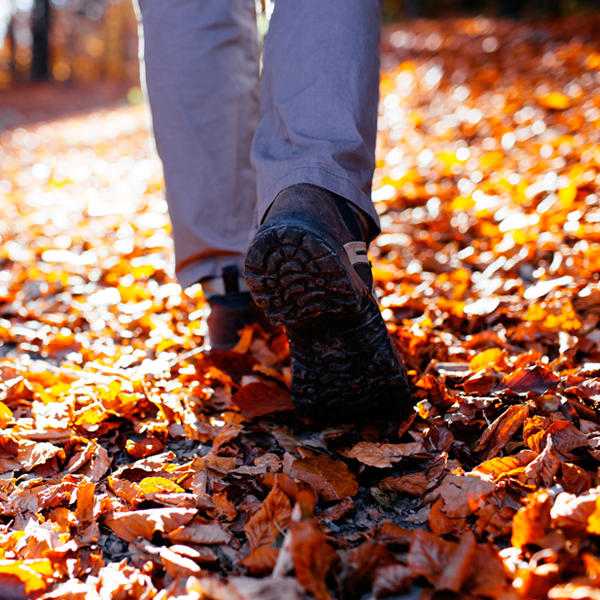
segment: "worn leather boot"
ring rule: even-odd
[[[292,355],[292,398],[298,407],[325,419],[345,420],[384,408],[403,410],[410,406],[410,391],[402,361],[389,336],[373,292],[371,267],[367,255],[368,219],[343,198],[314,185],[298,184],[285,189],[277,196],[250,245],[246,258],[245,277],[255,302],[273,323],[285,325]]]

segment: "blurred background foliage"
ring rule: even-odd
[[[106,80],[136,84],[138,77],[137,50],[137,23],[131,0],[0,0],[0,90],[30,81],[87,82]],[[513,18],[537,18],[556,17],[600,8],[600,0],[384,0],[384,19],[388,21],[416,17],[436,18],[450,16],[480,14]],[[266,22],[272,8],[272,0],[256,0],[261,33],[266,30]]]
[[[137,23],[131,0],[0,0],[0,38],[3,42],[0,48],[0,89],[29,80],[42,80],[90,82],[104,79],[135,82],[138,77],[137,54]]]

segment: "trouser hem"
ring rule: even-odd
[[[177,280],[183,289],[199,282],[201,279],[220,276],[223,268],[229,265],[236,265],[243,275],[245,254],[231,254],[233,255],[200,259],[196,262],[191,263],[176,273]]]

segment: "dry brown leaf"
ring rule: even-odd
[[[500,452],[526,419],[529,413],[529,408],[527,405],[523,406],[513,405],[508,408],[488,427],[475,446],[475,451],[479,451],[486,450],[486,460],[493,458]]]
[[[436,585],[438,581],[452,557],[458,545],[455,543],[447,541],[431,533],[421,530],[416,530],[413,536],[409,551],[406,558],[407,564],[413,577],[424,576],[431,584]]]
[[[50,559],[39,558],[37,559],[20,560],[6,559],[0,560],[0,592],[4,598],[24,598],[40,592],[46,589],[54,573]]]
[[[387,468],[407,457],[413,457],[417,458],[426,456],[426,453],[421,442],[413,442],[398,444],[394,444],[362,441],[358,443],[343,454],[349,458],[354,458],[366,465],[381,468]]]
[[[320,530],[314,519],[307,519],[291,525],[290,530],[291,541],[290,546],[296,577],[302,586],[318,600],[330,600],[332,597],[327,587],[325,580],[332,565],[338,558],[336,552],[327,542],[327,538]]]
[[[497,487],[493,482],[481,478],[475,475],[456,475],[450,474],[445,477],[436,492],[439,496],[441,501],[441,508],[446,515],[451,518],[462,518],[467,517],[478,510],[483,504],[487,496],[491,495],[496,491]]]
[[[160,550],[160,557],[163,565],[167,573],[174,578],[183,577],[198,576],[202,571],[200,567],[192,560],[175,552],[169,548],[162,547]]]
[[[237,405],[244,414],[251,418],[255,418],[284,411],[294,410],[294,406],[291,400],[290,393],[277,385],[260,381],[254,381],[242,387],[233,395],[232,400],[235,405]]]
[[[113,532],[126,541],[131,542],[139,536],[151,540],[155,532],[168,534],[192,520],[197,511],[189,508],[157,508],[144,510],[118,512],[105,519],[105,523]],[[176,541],[187,541],[178,538]]]
[[[304,600],[305,594],[295,578],[289,577],[278,577],[259,579],[247,577],[230,577],[226,583],[216,577],[199,579],[193,577],[188,579],[186,585],[187,591],[199,595],[203,595],[211,600],[280,600],[284,598],[288,600]]]
[[[413,578],[412,573],[410,568],[404,565],[397,564],[395,565],[390,565],[377,569],[374,576],[373,587],[373,593],[376,598],[392,594],[396,594],[407,591],[411,584]]]
[[[288,497],[277,485],[272,488],[259,509],[250,519],[244,528],[250,547],[251,551],[262,546],[269,546],[275,541],[278,536],[286,530],[290,522],[292,507]]]
[[[232,538],[231,534],[219,524],[215,523],[203,523],[196,520],[187,523],[167,533],[167,537],[173,542],[180,543],[211,544],[226,544],[230,542]]]
[[[462,588],[469,575],[477,549],[477,545],[475,537],[471,531],[467,531],[461,538],[457,546],[436,583],[434,587],[438,590],[449,590],[453,592],[458,593]]]
[[[276,564],[279,551],[278,549],[271,546],[260,546],[254,550],[246,557],[241,561],[241,565],[248,569],[248,571],[254,575],[263,575],[271,573]]]
[[[353,497],[358,491],[358,483],[355,477],[344,462],[331,459],[325,456],[312,456],[294,461],[289,472],[292,477],[310,485],[317,493],[322,500],[328,502],[340,500],[346,496]]]
[[[418,497],[423,495],[429,486],[430,481],[426,474],[422,472],[418,472],[396,477],[389,477],[382,480],[378,485],[379,488],[386,491],[392,491],[399,492]]]

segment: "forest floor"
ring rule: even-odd
[[[409,22],[384,29],[377,171],[374,195],[384,231],[371,247],[377,289],[388,328],[405,359],[414,392],[414,412],[374,416],[371,422],[320,425],[294,416],[289,397],[289,354],[284,333],[247,329],[233,352],[209,352],[204,345],[206,308],[199,285],[182,291],[172,276],[172,244],[159,163],[151,142],[147,106],[123,102],[67,117],[59,94],[40,106],[0,103],[0,205],[0,598],[56,600],[418,598],[600,598],[600,107],[600,18],[533,23],[467,19]],[[96,107],[79,96],[77,111]]]

